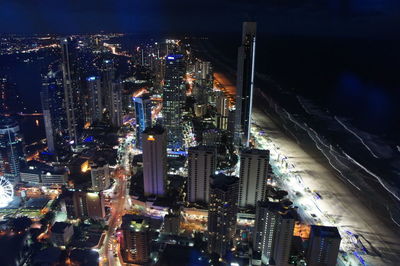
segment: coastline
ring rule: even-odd
[[[322,210],[329,210],[329,215],[335,217],[337,222],[336,226],[342,227],[350,230],[361,237],[366,247],[374,256],[370,255],[366,255],[368,262],[374,265],[393,265],[400,260],[400,247],[394,244],[400,236],[398,228],[387,216],[387,211],[379,207],[379,203],[374,199],[367,198],[365,193],[359,191],[343,181],[334,170],[318,152],[310,148],[300,144],[281,127],[278,121],[273,121],[271,113],[266,112],[266,104],[263,100],[262,96],[258,94],[253,106],[253,122],[265,129],[267,135],[279,147],[283,154],[290,156],[290,161],[294,163],[298,169],[306,186],[313,190],[319,191],[323,196],[323,200],[319,200]],[[377,189],[378,185],[372,183]]]

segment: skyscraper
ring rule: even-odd
[[[108,110],[109,112],[111,125],[114,127],[119,127],[121,126],[123,122],[122,103],[122,84],[119,82],[113,82],[112,84],[112,88],[110,93],[110,97],[108,103]]]
[[[18,123],[12,119],[8,117],[0,116],[0,175],[4,175],[10,182],[15,184],[20,181],[20,173],[21,165],[24,161],[23,140]]]
[[[256,37],[256,22],[243,22],[242,39],[242,44],[238,50],[237,82],[236,106],[235,119],[235,144],[238,146],[243,146],[248,147],[250,137],[252,105],[253,97],[253,91],[255,59]]]
[[[199,146],[189,148],[188,157],[189,164],[188,167],[188,202],[200,202],[207,203],[209,202],[210,186],[210,176],[215,174],[217,164],[216,159],[216,147]]]
[[[49,152],[59,152],[64,145],[64,138],[67,134],[66,130],[67,128],[67,120],[65,111],[64,106],[64,92],[62,76],[62,71],[54,71],[50,70],[47,74],[43,76],[42,88],[41,93],[41,100],[43,113],[47,144]]]
[[[90,164],[91,177],[92,183],[92,189],[96,191],[101,191],[107,189],[110,185],[110,169],[108,163],[103,159],[99,159]]]
[[[79,122],[84,118],[80,117],[79,110],[79,103],[81,99],[80,92],[78,86],[78,76],[76,72],[77,63],[74,57],[73,46],[70,39],[62,38],[61,40],[62,62],[63,81],[64,93],[64,104],[67,120],[67,125],[69,142],[72,143],[77,144],[78,140],[78,135],[82,125],[83,124]]]
[[[259,201],[257,205],[256,215],[256,219],[253,236],[253,249],[256,251],[261,252],[262,258],[262,262],[266,265],[274,264],[272,265],[288,265],[289,254],[291,246],[291,242],[294,226],[294,219],[290,213],[285,210],[279,202],[263,202]]]
[[[166,133],[164,129],[160,126],[156,126],[152,128],[147,128],[143,133],[142,137],[143,143],[143,168],[144,188],[144,192],[145,196],[155,195],[158,196],[163,196],[165,193],[165,180],[167,173],[167,161],[166,163],[167,155],[167,144]]]
[[[136,215],[127,214],[122,217],[122,223],[121,227],[122,231],[122,239],[120,247],[121,253],[122,258],[125,263],[131,263],[137,265],[143,265],[149,262],[150,258],[150,252],[151,236],[150,232],[149,225],[145,217],[136,216]]]
[[[140,97],[133,97],[135,112],[136,121],[137,147],[141,148],[142,146],[142,134],[145,129],[152,126],[151,108],[152,106],[151,100],[148,94],[147,94]]]
[[[217,91],[216,93],[215,91],[216,96],[216,100],[217,120],[217,127],[222,130],[227,130],[228,128],[229,107],[229,103],[228,99],[224,94],[222,91]]]
[[[185,73],[185,65],[184,56],[181,54],[171,54],[166,57],[165,77],[164,80],[165,82],[163,90],[163,107],[162,112],[164,121],[164,125],[167,132],[168,147],[172,149],[181,149],[183,145],[183,137],[182,114],[182,108],[184,107],[185,99],[185,85],[183,80]]]
[[[265,200],[266,186],[267,182],[266,181],[268,173],[269,161],[269,150],[245,149],[240,152],[240,167],[239,184],[240,182],[239,191],[239,207],[243,208],[248,207],[256,207],[257,202]]]
[[[109,107],[109,100],[111,96],[112,86],[113,81],[114,83],[115,77],[115,71],[114,62],[111,60],[103,60],[103,61],[100,68],[101,78],[101,85],[102,87],[101,92],[102,102],[102,106],[108,109]]]
[[[238,178],[233,176],[227,176],[221,173],[220,174],[211,176],[208,222],[208,249],[209,253],[217,253],[221,258],[225,255],[230,246],[231,241],[234,236],[236,228],[237,212],[238,182]]]
[[[101,80],[99,77],[93,76],[87,78],[87,84],[89,95],[89,122],[91,123],[99,121],[103,120],[102,119],[103,114],[102,93],[101,84]]]
[[[312,225],[311,228],[310,241],[309,246],[307,250],[307,257],[306,255],[308,265],[315,266],[332,266],[336,265],[341,239],[341,237],[336,227],[332,227]]]

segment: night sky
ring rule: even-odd
[[[205,0],[199,1],[185,0],[52,0],[1,0],[0,5],[0,33],[81,33],[105,31],[136,33],[182,33],[239,32],[241,21],[249,19],[256,20],[259,24],[259,32],[263,32],[275,34],[330,36],[383,37],[397,38],[400,27],[400,1],[396,0],[225,0]]]

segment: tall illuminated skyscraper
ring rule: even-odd
[[[252,110],[255,63],[256,35],[256,22],[243,22],[242,43],[238,50],[237,82],[236,108],[235,119],[235,144],[238,146],[243,146],[248,147],[249,145],[251,122],[251,116]]]
[[[140,97],[133,97],[134,106],[135,110],[136,123],[137,143],[137,147],[141,148],[142,146],[142,134],[145,129],[152,126],[151,107],[152,105],[151,100],[148,94]]]
[[[78,87],[78,80],[76,70],[76,62],[73,55],[73,48],[71,44],[71,40],[67,38],[61,38],[62,64],[63,79],[64,89],[64,105],[66,112],[67,121],[68,135],[70,143],[77,144],[78,140],[78,131],[80,130],[79,115],[78,106],[81,98],[80,93]]]
[[[15,184],[20,181],[20,171],[21,165],[24,161],[23,140],[18,123],[12,119],[8,117],[0,116],[0,175],[4,175],[9,181]]]
[[[110,122],[113,127],[119,127],[121,126],[123,122],[122,103],[122,83],[118,81],[112,83],[110,94],[108,100],[108,109],[110,117]]]
[[[67,120],[63,102],[64,102],[64,92],[62,75],[61,71],[49,71],[43,78],[41,94],[41,98],[47,144],[49,152],[56,153],[60,151],[64,145],[64,138],[67,133]]]
[[[109,108],[109,98],[111,97],[112,87],[112,83],[114,82],[115,78],[115,71],[114,62],[111,60],[103,60],[100,70],[101,75],[101,85],[102,87],[101,92],[102,102],[102,106],[106,108]]]
[[[152,128],[147,128],[143,133],[142,137],[143,145],[143,170],[144,188],[144,192],[145,196],[149,196],[153,195],[158,196],[163,196],[165,193],[165,181],[167,173],[167,145],[166,132],[162,127],[156,126]]]
[[[265,200],[267,179],[268,175],[269,163],[269,150],[245,149],[240,152],[240,173],[239,177],[240,181],[239,192],[239,207],[243,208],[250,207],[256,207],[257,202]]]
[[[89,95],[89,119],[90,123],[91,123],[102,120],[103,108],[102,99],[101,80],[99,77],[93,76],[87,78],[87,84]]]
[[[168,147],[172,149],[181,149],[183,145],[183,137],[182,114],[182,108],[184,107],[185,99],[185,85],[183,80],[185,73],[185,66],[184,55],[180,54],[171,54],[166,57],[165,76],[164,80],[165,82],[163,90],[163,107],[162,112],[164,121],[164,125],[167,132]]]

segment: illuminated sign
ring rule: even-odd
[[[155,139],[153,135],[149,135],[147,139],[149,141],[155,141]]]

